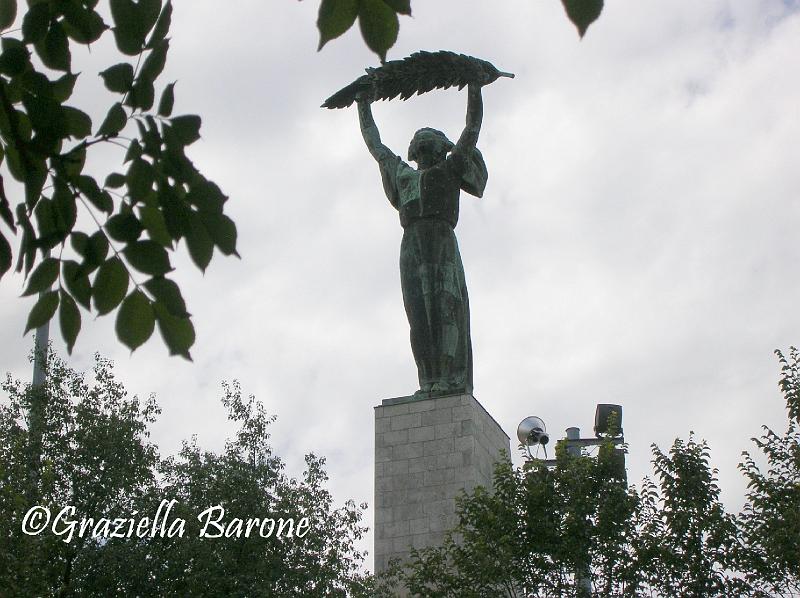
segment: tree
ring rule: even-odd
[[[786,399],[790,424],[785,434],[779,435],[765,426],[761,438],[752,440],[766,458],[767,470],[763,472],[749,453],[744,452],[744,462],[739,466],[748,481],[747,501],[740,516],[743,537],[748,547],[745,566],[750,581],[764,596],[789,591],[800,594],[800,356],[796,348],[791,347],[788,359],[779,351],[775,351],[783,368],[779,384]]]
[[[170,352],[189,358],[195,332],[178,285],[166,275],[172,270],[170,255],[183,239],[193,260],[202,271],[209,265],[215,247],[225,255],[236,255],[236,227],[223,211],[227,198],[217,185],[201,174],[184,151],[200,137],[201,117],[194,115],[172,116],[175,82],[165,85],[156,104],[155,83],[166,63],[172,10],[171,0],[108,0],[112,28],[98,10],[98,0],[29,0],[26,12],[17,20],[17,0],[0,0],[0,161],[24,189],[13,210],[0,174],[0,217],[13,234],[21,232],[15,267],[28,278],[24,295],[41,294],[28,317],[25,332],[47,323],[57,311],[61,332],[70,353],[81,327],[81,309],[103,315],[116,311],[116,332],[120,340],[133,351],[151,336],[156,323]],[[87,113],[67,103],[80,76],[71,69],[74,49],[95,43],[110,30],[123,59],[99,73],[112,97],[105,117],[97,127]],[[117,146],[124,148],[123,172],[112,172],[100,179],[89,173],[86,163],[96,151]],[[4,231],[0,228],[0,278],[11,268],[15,255]],[[21,22],[21,28],[10,30],[15,22]]]
[[[598,592],[610,596],[619,595],[635,582],[636,573],[631,561],[630,541],[634,515],[639,507],[638,496],[628,488],[614,448],[609,444],[600,449],[597,459],[572,456],[561,446],[557,452],[557,467],[550,469],[537,459],[520,468],[513,468],[509,462],[498,464],[492,493],[481,487],[459,500],[459,523],[449,536],[443,547],[414,552],[409,570],[395,569],[390,575],[391,583],[405,583],[412,592],[424,597],[539,596],[578,596],[575,587],[576,574],[591,577]]]
[[[364,507],[349,501],[338,509],[325,485],[324,459],[308,454],[302,479],[287,476],[283,462],[269,447],[269,424],[274,420],[253,397],[243,398],[238,384],[226,385],[223,401],[239,430],[219,454],[200,449],[195,439],[185,442],[179,455],[162,460],[146,436],[159,410],[153,397],[144,402],[126,396],[123,386],[114,379],[111,363],[98,357],[92,385],[52,355],[49,363],[41,454],[36,458],[42,472],[34,497],[27,496],[27,466],[30,449],[30,388],[9,378],[3,386],[10,404],[0,407],[0,500],[0,586],[13,595],[128,596],[372,596],[372,578],[361,571],[364,555],[354,547],[367,529],[360,524]],[[68,504],[75,507],[72,520],[93,519],[84,533],[75,528],[72,537],[54,534],[52,526],[38,535],[24,535],[21,530],[26,513],[37,504],[49,509],[53,517]],[[123,518],[122,537],[115,537],[100,523],[103,518]],[[183,534],[160,533],[160,521],[169,532],[178,520],[183,520]],[[142,517],[150,517],[142,535],[134,531]],[[260,518],[247,533],[247,519]],[[161,504],[162,518],[153,522]]]
[[[402,583],[422,597],[487,596],[581,596],[577,578],[589,578],[595,596],[759,596],[792,595],[800,589],[800,385],[800,355],[793,347],[788,358],[777,352],[783,369],[780,383],[789,411],[789,430],[782,437],[767,429],[755,443],[765,455],[769,468],[763,473],[747,452],[741,468],[750,483],[747,504],[740,515],[727,514],[720,501],[716,472],[709,464],[709,448],[704,442],[676,440],[668,452],[652,447],[656,483],[646,478],[638,489],[628,487],[611,444],[601,447],[596,458],[570,456],[559,446],[556,466],[551,470],[535,459],[516,469],[504,462],[496,468],[493,492],[479,488],[459,500],[459,522],[443,546],[413,553],[408,567],[397,566],[384,581],[387,585]]]
[[[695,596],[726,596],[745,595],[750,588],[736,575],[740,541],[740,533],[733,515],[726,513],[719,499],[720,491],[716,477],[717,471],[709,466],[709,448],[704,442],[698,444],[691,435],[687,443],[677,438],[667,455],[653,445],[653,465],[659,482],[658,487],[649,482],[644,483],[640,495],[642,503],[636,529],[638,537],[634,554],[637,569],[642,575],[641,588],[662,595]]]
[[[127,397],[123,387],[114,377],[111,362],[97,356],[93,372],[94,383],[67,367],[62,360],[51,355],[44,389],[35,389],[8,376],[1,387],[9,402],[0,406],[0,489],[0,585],[10,595],[64,595],[74,587],[86,560],[96,547],[90,537],[75,537],[69,542],[62,541],[67,536],[48,533],[29,535],[22,533],[23,520],[30,508],[37,506],[47,508],[53,517],[67,506],[74,507],[74,515],[109,516],[130,511],[136,501],[155,483],[154,474],[158,459],[155,446],[148,441],[147,425],[153,422],[159,411],[152,395],[145,401]],[[38,407],[42,414],[38,432],[31,427],[31,415]],[[29,476],[29,464],[33,459],[39,475]]]
[[[410,0],[321,0],[317,23],[320,36],[318,49],[320,50],[330,41],[344,34],[358,21],[362,36],[367,46],[380,57],[381,62],[385,62],[387,52],[396,42],[399,32],[399,15],[411,16]],[[578,29],[578,33],[582,38],[588,28],[601,14],[605,0],[561,0],[568,17]]]

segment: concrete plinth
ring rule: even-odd
[[[441,545],[446,531],[456,525],[455,498],[464,490],[470,491],[479,485],[491,488],[494,465],[501,459],[501,450],[510,456],[510,439],[477,400],[469,394],[422,399],[406,397],[384,400],[375,410],[375,573],[385,571],[391,558],[406,559],[412,547],[419,549]]]

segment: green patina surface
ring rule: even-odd
[[[361,130],[368,148],[379,165],[385,192],[391,204],[398,212],[404,232],[400,252],[400,269],[403,300],[410,327],[410,341],[418,371],[419,385],[418,396],[434,396],[473,391],[469,304],[464,271],[454,230],[458,222],[460,194],[462,190],[479,197],[483,194],[488,174],[482,157],[476,146],[482,119],[481,85],[471,84],[468,88],[466,127],[455,145],[441,132],[431,128],[419,129],[409,145],[408,160],[418,163],[415,169],[382,143],[371,112],[371,99],[363,94],[358,99]]]

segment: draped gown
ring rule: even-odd
[[[464,271],[454,230],[458,222],[460,193],[462,189],[480,198],[488,178],[485,164],[479,151],[474,148],[462,152],[456,148],[442,161],[429,168],[416,170],[390,151],[386,151],[378,160],[386,193],[391,203],[399,212],[400,222],[404,230],[400,253],[400,269],[403,300],[410,328],[410,340],[418,372],[420,388],[418,393],[447,394],[472,391],[472,353],[470,331],[469,303]]]

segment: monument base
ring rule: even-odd
[[[469,491],[480,485],[491,489],[494,468],[504,450],[510,458],[510,440],[497,423],[470,393],[432,398],[404,397],[383,400],[375,409],[375,534],[374,567],[376,574],[386,571],[390,559],[406,560],[412,547],[419,549],[442,545],[446,531],[457,525],[455,498],[464,490]]]

